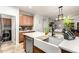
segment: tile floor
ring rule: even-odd
[[[23,47],[23,43],[19,43],[21,44],[18,46],[17,46],[10,41],[6,42],[5,42],[1,44],[0,49],[0,53],[25,53]]]

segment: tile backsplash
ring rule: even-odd
[[[32,26],[20,26],[19,30],[32,30]]]

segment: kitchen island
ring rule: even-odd
[[[50,35],[45,35],[45,33],[41,32],[24,33],[23,35],[26,36],[26,37],[31,38],[27,41],[27,39],[26,39],[26,46],[28,46],[26,47],[26,50],[30,50],[30,51],[27,51],[27,53],[33,53],[33,46],[37,47],[38,48],[47,53],[62,53],[62,49],[69,52],[73,52],[73,53],[75,52],[78,53],[79,52],[79,37],[76,37],[74,40],[66,40],[62,37],[62,35],[61,35],[60,34],[58,35],[59,34],[55,35],[55,37],[53,36],[52,38]],[[27,43],[29,42],[30,39],[33,41],[31,43],[28,43],[32,45],[28,45]],[[49,40],[49,41],[46,41],[46,40]],[[31,48],[29,48],[30,46]],[[67,52],[65,52],[66,54]],[[28,47],[28,48],[27,48]],[[29,48],[29,49],[28,48]],[[30,49],[31,49],[31,50]]]
[[[45,33],[41,32],[24,33],[25,36],[26,36],[27,38],[26,38],[26,51],[27,53],[32,53],[33,52],[33,44],[36,47],[47,53],[61,53],[61,49],[56,45],[55,44],[52,44],[44,41],[45,39],[49,38],[49,35],[45,35]],[[28,40],[29,37],[29,40]],[[31,41],[29,42],[29,41]],[[31,39],[31,40],[30,39]],[[28,42],[29,42],[29,43]],[[31,42],[31,43],[30,43]],[[29,45],[28,45],[29,44]],[[29,50],[29,51],[28,50]]]
[[[35,38],[40,36],[45,34],[42,32],[32,32],[30,33],[24,33],[26,45],[25,43],[26,48],[25,46],[25,51],[28,53],[33,53],[33,49],[36,49],[35,45],[34,47],[34,42]],[[39,50],[40,50],[40,49],[39,48]]]
[[[73,40],[65,40],[60,43],[62,44],[59,44],[59,47],[64,50],[75,53],[79,53],[79,37],[77,37]]]

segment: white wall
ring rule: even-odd
[[[79,15],[75,16],[73,16],[74,28],[77,29],[77,22],[79,22]]]
[[[16,17],[15,19],[16,21],[16,27],[15,25],[16,31],[16,43],[18,46],[19,42],[19,9],[11,7],[1,7],[0,5],[0,14],[4,14],[9,15]],[[14,33],[14,35],[15,35],[15,34]]]
[[[15,17],[11,17],[12,22],[11,20],[12,28],[11,26],[12,32],[12,42],[15,43],[16,43],[16,34],[15,36],[16,32],[16,19],[15,21],[16,18]]]
[[[33,26],[34,24],[33,29],[33,30],[38,31],[43,31],[43,16],[38,15],[34,15],[34,19],[32,20],[34,20],[33,24],[34,22]]]
[[[38,31],[42,31],[43,32],[45,27],[48,25],[51,20],[50,18],[49,20],[49,17],[39,15],[35,14],[37,15],[34,15],[34,20],[33,18],[34,22],[33,30]]]
[[[49,21],[48,17],[44,17],[43,27],[45,28],[47,25],[48,27]]]
[[[44,31],[44,28],[50,21],[53,21],[53,19],[51,19],[49,20],[49,17],[41,16],[41,15],[34,15],[34,27],[33,28],[35,31]],[[77,29],[77,22],[79,22],[79,15],[76,16],[73,16],[73,18],[74,19],[73,22],[74,22],[74,28]],[[59,24],[56,21],[58,27],[57,27],[58,29],[62,29],[63,28],[63,25],[62,24],[64,23],[62,21],[59,22]],[[60,27],[59,26],[60,26]],[[59,28],[58,27],[59,27]]]

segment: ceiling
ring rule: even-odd
[[[58,6],[15,6],[18,8],[22,11],[27,12],[33,14],[37,14],[46,16],[50,16],[56,18],[59,13],[59,11]],[[79,6],[63,6],[63,12],[64,16],[68,16],[69,15],[74,16],[75,15],[79,15]]]

